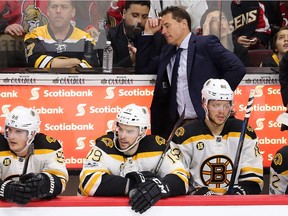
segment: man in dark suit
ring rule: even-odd
[[[126,1],[124,6],[123,13],[123,18],[121,22],[118,26],[110,28],[108,32],[107,39],[110,40],[114,51],[113,66],[116,67],[130,67],[134,66],[135,62],[137,47],[137,42],[136,38],[144,29],[145,24],[148,18],[150,7],[150,1],[144,0],[145,1],[135,0],[133,1]],[[165,41],[158,32],[156,39],[154,37],[154,49],[158,56]]]
[[[216,36],[195,36],[191,31],[191,19],[188,13],[184,10],[178,7],[171,6],[163,10],[160,18],[150,19],[146,22],[145,29],[141,37],[138,41],[138,47],[136,59],[136,73],[144,73],[157,74],[157,76],[151,108],[151,125],[152,133],[160,135],[167,138],[183,110],[186,106],[185,115],[186,121],[205,117],[205,113],[201,106],[201,89],[206,80],[210,78],[221,78],[227,80],[234,91],[246,73],[245,67],[236,55],[224,48]],[[150,57],[151,43],[154,34],[161,30],[168,44],[163,48],[159,57]],[[181,47],[180,63],[176,70],[177,77],[172,80],[172,73],[176,56],[174,51]],[[171,85],[176,78],[176,88]]]

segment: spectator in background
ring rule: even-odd
[[[36,28],[27,34],[24,39],[25,43],[26,55],[28,63],[28,66],[36,68],[69,68],[78,66],[81,67],[89,68],[93,66],[98,66],[98,60],[96,54],[90,49],[91,55],[88,60],[84,55],[85,43],[92,43],[87,47],[92,47],[96,44],[89,34],[71,25],[70,20],[75,16],[76,10],[72,0],[63,0],[59,1],[55,0],[49,0],[49,3],[47,13],[50,23],[47,25]]]
[[[191,182],[194,189],[192,195],[221,195],[226,194],[230,183],[233,165],[239,142],[239,138],[242,131],[243,121],[235,118],[229,118],[230,114],[234,105],[234,94],[227,81],[223,79],[210,79],[205,82],[202,91],[202,106],[205,113],[205,117],[199,121],[186,124],[177,129],[171,143],[171,149],[178,153],[186,169],[190,172],[192,177]],[[258,194],[262,191],[263,185],[263,159],[259,149],[257,136],[252,128],[249,125],[246,131],[243,150],[235,179],[235,184],[233,185],[232,194],[239,195]]]
[[[114,51],[113,64],[114,67],[130,67],[134,65],[136,56],[136,49],[135,44],[136,40],[136,36],[141,33],[148,17],[149,12],[150,8],[150,1],[140,1],[134,0],[136,1],[126,1],[123,9],[123,13],[122,20],[119,25],[115,27],[111,27],[108,32],[107,40],[110,40]]]
[[[21,17],[21,1],[0,1],[0,33],[10,34],[12,36],[22,36],[24,33],[24,28],[20,25]]]
[[[0,165],[0,200],[3,200],[23,205],[35,199],[49,199],[54,198],[60,194],[65,190],[68,179],[68,173],[66,167],[62,146],[58,141],[53,138],[39,132],[40,126],[40,117],[36,111],[26,107],[21,106],[17,106],[6,117],[5,122],[4,135],[0,133],[1,151],[0,156],[1,160]]]
[[[183,9],[171,6],[161,12],[161,17],[147,20],[142,36],[138,38],[138,44],[136,58],[136,73],[153,74],[157,74],[157,76],[154,93],[151,106],[151,124],[152,134],[158,134],[167,139],[173,127],[186,106],[185,121],[194,121],[203,118],[205,115],[201,105],[201,89],[206,80],[210,78],[222,78],[227,80],[234,91],[246,73],[244,65],[234,53],[226,49],[222,45],[217,37],[213,35],[205,36],[197,36],[191,33],[191,19],[188,13]],[[153,35],[160,30],[166,39],[168,45],[164,46],[160,55],[152,58],[150,54],[153,47]],[[179,67],[174,65],[176,57],[180,55],[180,60]]]
[[[279,67],[280,62],[282,59],[283,55],[285,55],[288,50],[288,26],[284,27],[282,27],[275,35],[273,39],[272,48],[274,53],[269,57],[262,62],[261,65],[263,67]]]
[[[270,169],[269,190],[269,194],[272,195],[279,195],[288,194],[288,146],[284,146],[276,152],[271,163]],[[286,125],[288,125],[288,122],[286,122]]]
[[[221,13],[219,9],[216,7],[209,7],[202,16],[200,22],[201,29],[202,33],[202,35],[213,35],[217,36],[220,40],[220,41],[225,48],[235,53],[241,60],[246,67],[248,64],[248,49],[239,44],[237,41],[233,41],[232,36],[232,32],[229,25],[227,18],[223,12]]]
[[[116,128],[114,132],[110,132],[96,139],[96,144],[90,151],[83,163],[83,168],[80,174],[80,182],[78,191],[81,195],[93,197],[102,196],[129,196],[131,205],[133,210],[140,213],[144,212],[156,203],[159,199],[171,196],[184,195],[188,189],[188,181],[189,173],[183,169],[183,165],[175,153],[169,151],[164,157],[163,162],[159,169],[159,172],[155,173],[155,169],[166,146],[166,140],[159,136],[145,135],[150,126],[150,116],[147,108],[133,104],[129,104],[122,109],[117,115],[116,120]]]
[[[268,45],[270,39],[271,31],[269,23],[267,18],[265,14],[265,8],[264,4],[263,4],[258,1],[245,1],[240,0],[236,1],[231,1],[231,10],[233,18],[233,40],[237,41],[240,44],[244,47],[248,49],[266,49]]]
[[[279,79],[281,95],[283,106],[286,107],[286,112],[279,115],[277,119],[277,122],[281,123],[281,131],[283,131],[288,130],[287,120],[288,118],[288,72],[287,74],[288,68],[288,52],[286,52],[283,56],[280,62],[279,69]]]
[[[145,1],[137,0],[132,1],[126,1],[123,11],[123,18],[121,22],[118,26],[110,28],[107,36],[107,40],[110,40],[114,51],[113,66],[116,67],[130,67],[134,66],[136,58],[137,44],[137,36],[140,35],[144,28],[146,21],[147,21],[150,8],[150,1],[144,0]],[[159,32],[155,38],[153,48],[154,46],[154,51],[150,53],[152,57],[159,54],[165,41],[163,37],[160,32]]]
[[[191,18],[193,21],[191,28],[195,33],[199,31],[200,25],[200,19],[202,15],[208,7],[206,1],[204,0],[152,0],[151,3],[151,9],[149,13],[149,17],[156,18],[163,9],[169,6],[176,6],[180,7],[184,9],[190,14]],[[125,3],[125,0],[118,0],[114,7],[110,7],[107,12],[108,17],[110,25],[111,26],[118,26],[122,18],[122,11],[124,7]]]

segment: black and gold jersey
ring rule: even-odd
[[[91,62],[87,62],[84,56],[85,42],[90,40],[94,46],[96,44],[89,34],[71,25],[69,32],[64,40],[59,40],[55,39],[54,35],[48,24],[37,28],[26,34],[24,39],[25,45],[25,49],[28,66],[36,68],[51,68],[51,61],[55,58],[77,58],[83,62],[87,67],[91,67]]]
[[[34,142],[30,145],[34,145],[34,152],[30,157],[28,162],[27,169],[26,173],[48,173],[58,177],[62,185],[58,186],[62,188],[62,192],[65,190],[68,179],[68,172],[66,168],[65,160],[62,147],[60,143],[55,139],[44,134],[38,133],[33,141]],[[23,171],[25,162],[25,157],[20,157],[10,150],[9,145],[7,141],[1,133],[0,135],[0,143],[1,141],[0,150],[0,179],[3,181],[10,179],[17,181],[19,180],[19,178]]]
[[[180,157],[186,169],[190,171],[193,186],[196,188],[206,186],[216,194],[225,194],[228,188],[233,168],[233,163],[234,163],[243,121],[232,118],[226,121],[224,128],[219,136],[213,136],[204,121],[201,121],[185,125],[177,129],[171,143],[171,148],[180,151]],[[245,138],[240,161],[238,168],[238,172],[236,176],[235,184],[242,182],[256,182],[262,190],[263,187],[263,159],[258,147],[258,139],[253,129],[249,125],[245,137]]]
[[[285,146],[283,147],[277,151],[273,158],[270,169],[269,193],[270,194],[288,194],[288,146]]]
[[[80,182],[78,191],[81,195],[88,196],[114,196],[125,195],[125,188],[128,180],[124,178],[127,173],[135,171],[147,171],[154,172],[158,162],[166,146],[166,140],[159,136],[148,135],[143,138],[140,142],[136,153],[131,156],[126,155],[115,148],[113,140],[115,134],[109,133],[101,137],[96,140],[96,144],[89,152],[83,164],[83,168],[80,174]],[[165,157],[158,173],[161,178],[171,174],[176,177],[178,184],[179,178],[181,183],[177,185],[177,190],[184,190],[184,194],[188,189],[188,183],[189,173],[185,171],[183,165],[180,161],[178,155],[170,151],[165,155]],[[167,182],[172,186],[173,182]],[[166,181],[171,181],[171,177]]]

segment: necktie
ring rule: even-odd
[[[176,118],[177,115],[178,117],[176,94],[177,90],[177,86],[178,70],[180,58],[181,52],[183,50],[182,48],[178,48],[176,52],[176,54],[175,61],[173,66],[171,82],[170,93],[170,115],[174,121]]]

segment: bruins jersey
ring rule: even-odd
[[[85,44],[86,40],[90,40],[95,45],[94,41],[89,34],[71,25],[69,32],[64,40],[57,40],[48,24],[37,28],[26,34],[24,39],[25,45],[25,49],[28,66],[36,68],[51,68],[51,63],[54,58],[63,58],[61,59],[70,58],[77,58],[82,61],[81,67],[90,67],[94,66],[93,62],[97,63],[97,57],[93,55],[91,59],[85,59],[84,54],[85,50]]]
[[[62,185],[57,185],[57,187],[62,188],[62,192],[65,190],[68,179],[68,173],[64,159],[63,151],[62,147],[58,141],[51,137],[45,135],[41,133],[37,133],[34,140],[31,145],[34,145],[34,152],[29,159],[26,173],[40,173],[40,172],[52,174],[56,176],[60,179]],[[23,171],[25,162],[25,158],[18,156],[10,150],[7,140],[4,138],[3,134],[0,134],[0,176],[1,180],[5,181],[10,179],[18,181]]]
[[[80,181],[78,191],[81,195],[88,196],[117,196],[126,195],[125,190],[127,182],[127,178],[124,178],[127,173],[135,171],[148,171],[152,172],[154,171],[159,160],[166,145],[166,140],[158,136],[150,135],[144,137],[140,142],[136,153],[132,156],[128,156],[116,149],[113,143],[114,134],[111,132],[97,139],[95,146],[91,149],[83,163],[83,168],[80,174]],[[188,189],[188,183],[189,173],[184,170],[184,166],[180,161],[178,155],[170,151],[166,155],[158,173],[159,177],[164,177],[165,181],[171,186],[171,194],[173,194],[173,190],[180,195],[186,193]]]
[[[273,158],[270,169],[269,193],[270,194],[288,194],[288,146],[285,146],[283,147],[277,151]]]
[[[201,121],[185,125],[177,129],[171,143],[171,148],[180,151],[180,157],[186,169],[190,171],[191,177],[191,183],[195,189],[206,186],[212,191],[217,194],[226,194],[231,177],[234,162],[237,149],[243,121],[232,118],[227,120],[223,129],[220,135],[215,137],[213,136],[204,121]],[[245,181],[245,182],[249,181],[258,183],[262,191],[263,186],[263,159],[258,147],[256,134],[252,128],[248,127],[246,133],[238,170],[240,170],[236,176],[235,184]]]

